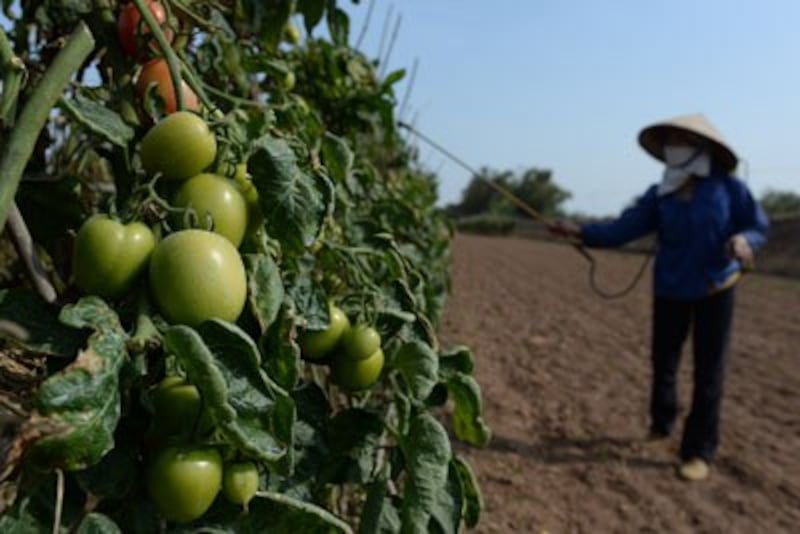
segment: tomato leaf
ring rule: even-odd
[[[41,467],[62,468],[68,470],[82,469],[98,462],[114,445],[113,434],[120,416],[119,372],[125,360],[127,336],[121,327],[116,313],[97,297],[85,297],[75,304],[64,308],[60,317],[62,322],[75,328],[90,328],[95,331],[89,338],[86,347],[71,364],[42,383],[36,398],[36,412],[26,424],[26,433],[42,428],[45,435],[33,444],[30,458]]]
[[[255,149],[248,162],[248,166],[259,194],[259,203],[266,220],[266,227],[269,235],[279,240],[286,250],[297,252],[310,245],[314,240],[318,230],[323,209],[320,191],[316,189],[313,179],[299,168],[294,151],[284,139],[266,137],[256,142]]]
[[[301,350],[296,340],[296,335],[298,318],[295,305],[291,298],[286,297],[278,317],[271,327],[266,336],[262,338],[262,346],[264,350],[265,358],[263,365],[270,377],[285,389],[289,390],[293,388],[297,382],[299,375],[299,369],[301,361]]]
[[[135,131],[125,123],[121,116],[103,104],[84,96],[81,92],[77,92],[73,98],[61,98],[61,107],[66,111],[79,123],[95,134],[113,144],[127,150],[130,141],[134,138]]]
[[[215,425],[228,441],[247,455],[267,462],[276,462],[288,454],[293,439],[294,405],[290,397],[267,377],[260,367],[260,355],[254,342],[236,326],[219,320],[211,320],[200,325],[196,331],[186,326],[175,326],[168,329],[165,335],[165,349],[176,356],[191,382],[198,388]]]
[[[298,0],[297,7],[297,11],[303,14],[305,28],[308,35],[311,35],[313,30],[322,19],[325,8],[325,0]]]
[[[102,514],[93,512],[89,514],[84,518],[76,532],[76,534],[121,534],[122,531],[117,524],[108,517]]]
[[[348,41],[350,26],[350,20],[347,14],[342,9],[334,7],[333,9],[328,8],[327,16],[328,26],[331,37],[334,43],[341,46],[346,46]]]
[[[489,427],[484,421],[482,415],[482,404],[480,387],[472,376],[461,373],[457,373],[447,379],[446,384],[450,395],[454,401],[453,426],[456,437],[460,440],[473,445],[481,447],[487,446],[491,438],[491,431]]]
[[[352,534],[352,530],[345,521],[317,505],[275,492],[260,491],[248,505],[248,512],[243,514],[241,508],[226,503],[214,507],[202,518],[185,527],[170,530],[171,534],[209,533],[220,534],[263,533],[343,534]]]
[[[483,500],[477,479],[470,465],[463,458],[456,456],[452,462],[452,466],[458,475],[461,486],[464,499],[462,514],[465,523],[468,528],[473,528],[478,524],[483,507]]]
[[[297,268],[298,271],[289,293],[295,305],[297,314],[302,323],[303,328],[317,331],[326,329],[330,325],[330,320],[326,294],[321,286],[314,282],[312,269],[313,264],[309,262],[300,262]]]
[[[327,459],[321,478],[323,482],[338,484],[349,482],[360,484],[369,481],[375,467],[377,447],[384,429],[384,424],[380,414],[357,408],[352,408],[340,412],[330,420],[325,430],[325,437],[331,456]]]
[[[431,512],[431,518],[429,523],[428,532],[438,532],[444,534],[456,534],[460,531],[460,527],[462,518],[462,511],[464,506],[463,491],[458,474],[451,460],[448,467],[446,483],[444,487],[438,492],[436,500]]]
[[[86,340],[86,334],[80,330],[70,327],[59,320],[59,309],[44,301],[35,293],[31,291],[14,289],[16,290],[0,290],[0,318],[11,322],[21,327],[25,335],[23,339],[7,337],[6,339],[13,344],[29,351],[54,356],[71,356],[75,354]]]
[[[429,521],[436,507],[440,492],[445,488],[448,480],[448,467],[452,456],[449,439],[445,430],[438,421],[429,414],[423,412],[416,415],[411,421],[408,434],[403,437],[402,448],[406,458],[408,475],[403,496],[403,505],[401,513],[403,529],[401,533],[427,533]]]
[[[292,397],[297,408],[298,417],[295,426],[294,455],[294,470],[290,477],[270,476],[268,480],[268,489],[293,496],[305,500],[313,500],[314,494],[318,487],[319,470],[327,463],[329,451],[322,438],[322,432],[330,414],[331,409],[323,390],[315,383],[309,382],[292,391]]]
[[[274,322],[277,316],[284,298],[284,288],[279,269],[275,262],[268,254],[249,254],[244,256],[248,274],[248,302],[262,332],[266,332]]]
[[[331,177],[338,183],[345,183],[349,180],[353,169],[354,161],[354,155],[352,151],[345,140],[330,133],[326,133],[322,143],[322,151],[323,161]]]
[[[407,343],[400,347],[392,360],[395,368],[399,370],[409,387],[412,395],[417,401],[424,401],[432,392],[439,379],[438,375],[439,359],[437,355],[428,344],[416,340]]]
[[[474,369],[474,358],[470,349],[464,346],[456,346],[440,353],[439,364],[439,371],[441,376],[445,378],[457,373],[472,374]]]
[[[369,485],[367,489],[367,498],[363,508],[359,523],[359,534],[393,534],[401,531],[402,526],[399,511],[388,491],[387,481],[379,480]]]

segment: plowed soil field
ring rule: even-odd
[[[478,532],[587,533],[637,532],[744,533],[800,532],[800,282],[752,274],[738,286],[735,326],[723,405],[721,444],[710,480],[689,485],[674,475],[679,434],[660,444],[646,443],[651,305],[650,278],[646,277],[629,297],[611,302],[596,297],[588,288],[586,262],[568,247],[522,239],[461,236],[454,243],[453,291],[440,331],[445,341],[474,347],[478,377],[483,389],[485,415],[495,434],[488,449],[458,448],[473,463],[482,486],[486,508]],[[599,284],[610,289],[624,286],[640,265],[643,256],[600,252]],[[691,392],[691,352],[685,349],[679,388],[685,417]]]

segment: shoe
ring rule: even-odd
[[[706,480],[710,474],[710,466],[706,461],[700,458],[694,458],[682,463],[679,468],[678,472],[681,478],[688,481],[699,481]]]

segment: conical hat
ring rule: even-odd
[[[731,171],[737,166],[738,158],[734,152],[728,145],[719,132],[703,114],[691,114],[677,117],[648,126],[639,133],[638,140],[641,146],[651,155],[660,161],[664,161],[664,155],[663,151],[666,134],[671,131],[700,137],[708,143],[708,147],[715,161],[727,171]]]

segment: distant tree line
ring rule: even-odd
[[[791,191],[779,190],[769,190],[762,195],[760,201],[761,205],[771,218],[780,218],[800,216],[800,194]]]
[[[524,212],[520,210],[486,182],[491,182],[499,185],[508,190],[542,214],[549,217],[563,216],[563,203],[571,197],[571,193],[554,182],[551,170],[531,168],[521,172],[503,171],[482,168],[479,174],[473,177],[465,190],[459,203],[448,206],[448,213],[459,218],[481,215],[491,215],[517,217],[524,216]]]

